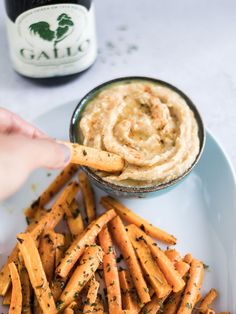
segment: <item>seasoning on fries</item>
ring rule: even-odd
[[[125,309],[130,310],[131,310],[133,314],[137,314],[139,313],[139,309],[138,298],[136,290],[131,277],[128,271],[123,269],[119,273],[119,277],[122,295],[122,302]]]
[[[39,198],[37,203],[30,206],[27,214],[30,218],[29,225],[24,232],[17,236],[17,243],[0,273],[0,293],[3,297],[3,305],[9,306],[9,314],[57,314],[95,313],[100,314],[106,313],[115,314],[161,313],[168,314],[214,314],[213,301],[219,295],[213,287],[202,300],[200,290],[203,282],[204,264],[189,253],[183,256],[174,248],[163,250],[153,239],[169,244],[176,244],[176,238],[163,230],[150,224],[116,200],[108,196],[101,199],[101,204],[108,210],[96,218],[95,201],[87,176],[81,172],[76,180],[69,183],[70,178],[77,172],[78,166],[69,165],[51,184]],[[77,195],[81,187],[86,213],[78,208]],[[60,191],[50,210],[44,207]],[[84,229],[83,216],[88,216],[89,225]],[[116,259],[116,248],[115,243],[123,257]],[[105,294],[101,293],[105,285]],[[231,314],[228,312],[220,312],[224,314]],[[32,303],[33,293],[35,298]],[[123,223],[128,222],[128,226]]]
[[[116,258],[114,248],[110,234],[106,225],[99,234],[99,242],[105,254],[103,258],[103,262],[104,278],[105,284],[107,291],[108,307],[110,313],[118,313],[116,314],[122,313],[122,309],[121,294],[119,278],[118,270],[116,262]]]
[[[18,271],[16,266],[13,262],[9,264],[10,273],[12,285],[12,293],[10,306],[9,313],[12,314],[21,314],[22,308],[22,291],[20,279]]]

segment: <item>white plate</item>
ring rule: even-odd
[[[187,178],[173,190],[163,195],[150,199],[134,199],[122,200],[129,207],[141,216],[150,221],[155,225],[175,235],[178,240],[177,248],[182,253],[192,252],[194,256],[202,260],[211,268],[205,274],[203,292],[206,292],[209,288],[214,287],[219,291],[220,296],[216,304],[217,311],[229,311],[236,314],[236,190],[235,176],[232,168],[222,149],[208,132],[205,150],[199,164]],[[48,184],[56,174],[56,172],[49,177],[47,175],[48,171],[41,170],[34,173],[20,191],[0,205],[0,251],[1,255],[0,264],[2,265],[14,244],[16,234],[26,228],[23,209],[35,199]],[[76,103],[74,102],[65,105],[37,118],[34,122],[42,129],[55,138],[68,139],[69,120]],[[98,199],[103,193],[96,188],[96,194]],[[0,306],[0,313],[7,313],[6,308]]]

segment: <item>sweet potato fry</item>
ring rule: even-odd
[[[55,254],[56,246],[54,240],[55,242],[55,232],[50,230],[44,232],[40,240],[39,248],[39,252],[43,268],[47,278],[48,282],[52,281],[55,265]]]
[[[9,267],[8,267],[11,262],[17,262],[19,249],[18,251],[18,249],[16,245],[8,258],[6,262],[2,268],[0,274],[0,295],[3,296],[6,294],[11,282],[10,277],[10,272]]]
[[[36,247],[35,242],[31,235],[27,233],[17,235],[18,245],[21,253],[24,260],[24,263],[30,278],[31,283],[38,301],[41,308],[44,313],[52,314],[57,313],[56,308],[50,288],[46,278],[38,251]]]
[[[158,240],[168,244],[176,244],[176,239],[175,237],[156,227],[149,223],[145,220],[130,210],[122,204],[116,200],[111,197],[107,196],[108,197],[102,197],[101,199],[101,203],[106,209],[110,209],[113,208],[117,213],[120,217],[129,223],[134,224],[138,227],[142,229],[144,231],[149,235]]]
[[[41,218],[39,222],[35,224],[31,232],[30,232],[32,237],[36,240],[40,235],[45,228],[50,229],[54,229],[55,227],[60,221],[63,217],[66,208],[70,205],[78,191],[79,187],[78,183],[74,182],[71,182],[63,191],[59,196],[55,203],[53,205],[51,211],[50,211]]]
[[[3,266],[0,272],[0,296],[4,296],[6,293],[9,287],[11,281],[10,280],[10,271],[8,265],[12,262],[17,263],[18,259],[19,249],[18,250],[18,245],[15,245],[5,264]],[[34,222],[26,228],[26,232],[30,232],[35,228],[37,228],[38,224],[38,222],[36,223]],[[41,225],[41,230],[39,227],[37,235],[41,233],[46,223],[45,220],[44,221]]]
[[[37,208],[34,210],[34,214],[33,218],[30,218],[26,217],[27,221],[27,223],[29,227],[28,231],[30,230],[32,225],[36,222],[38,221],[47,213],[48,209],[44,208]]]
[[[89,288],[86,299],[85,304],[83,309],[83,313],[94,313],[94,309],[96,305],[96,301],[99,287],[99,283],[94,277],[90,280],[89,284]]]
[[[11,285],[8,290],[7,291],[7,292],[3,298],[2,304],[5,305],[10,305],[11,301],[12,290]]]
[[[84,225],[82,216],[78,207],[78,205],[76,201],[74,199],[73,202],[71,204],[70,209],[71,215],[69,216],[67,216],[67,223],[70,231],[73,236],[76,236],[80,234],[84,231]]]
[[[184,293],[185,286],[182,290],[176,293],[173,293],[169,296],[164,305],[163,312],[163,313],[170,314],[176,314],[177,311]],[[187,269],[188,267],[188,271],[183,275],[182,275],[183,271],[181,269],[181,276],[182,276],[184,281],[186,282],[188,277],[188,273],[190,266],[190,265],[184,262],[181,261],[176,263],[180,263],[181,262],[187,264],[183,267]],[[199,292],[197,298],[195,305],[196,304],[201,296]],[[189,266],[186,266],[187,265]]]
[[[66,285],[67,279],[69,278],[65,277],[67,278],[62,278],[58,276],[55,276],[52,282],[51,283],[51,290],[54,300],[57,301]]]
[[[73,218],[68,218],[67,220],[68,226],[70,231],[73,236],[76,236],[80,234],[84,231],[84,226],[83,219],[81,213],[78,213],[76,216],[75,214]]]
[[[93,192],[87,176],[83,171],[81,171],[78,176],[79,176],[80,185],[82,192],[86,210],[86,214],[88,218],[88,222],[90,223],[91,222],[95,219],[96,216],[95,203]]]
[[[178,272],[175,270],[174,266],[166,255],[148,235],[136,226],[134,225],[129,225],[127,228],[131,234],[131,231],[137,238],[144,239],[150,250],[152,255],[156,261],[160,269],[161,270],[170,286],[173,287],[173,291],[176,292],[180,291],[184,287],[185,283]]]
[[[25,314],[31,314],[31,301],[32,289],[28,273],[26,268],[25,267],[23,258],[20,252],[19,253],[19,258],[18,269],[21,283],[22,291],[22,313]]]
[[[165,251],[166,256],[169,258],[172,263],[175,263],[182,260],[180,253],[177,250],[173,249],[169,249]]]
[[[70,179],[75,173],[78,169],[78,166],[73,164],[69,164],[66,168],[62,170],[62,171],[53,181],[41,195],[29,208],[25,209],[25,213],[26,217],[31,218],[33,218],[38,208],[44,207],[61,189]]]
[[[171,292],[171,288],[167,282],[163,274],[158,266],[158,265],[152,256],[149,248],[143,236],[138,232],[136,232],[136,230],[132,228],[128,228],[128,235],[131,241],[140,263],[145,274],[146,279],[150,283],[158,298],[162,298],[166,296]]]
[[[198,308],[199,312],[199,313],[203,313],[205,314],[206,312],[213,302],[218,295],[218,292],[214,289],[210,289],[210,291],[209,291],[201,302]]]
[[[30,233],[34,240],[38,239],[44,229],[54,229],[55,227],[60,221],[63,217],[64,213],[64,209],[69,203],[67,202],[73,201],[74,197],[78,190],[79,186],[76,182],[73,182],[68,185],[62,193],[61,193],[49,212],[44,215],[39,221],[34,223],[31,227],[31,225],[26,229],[30,230]],[[9,284],[9,279],[8,277],[9,273],[6,266],[8,265],[9,261],[16,261],[18,257],[19,250],[17,245],[14,249],[6,264],[4,266],[0,274],[0,278],[3,279],[0,285],[0,292],[5,291]]]
[[[166,301],[163,308],[163,313],[170,314],[176,314],[182,298],[183,297],[185,286],[182,290],[176,293],[174,293],[170,294],[170,295]],[[186,282],[188,277],[188,273],[187,273],[183,276],[183,280]],[[189,264],[186,263],[186,265],[190,268]],[[198,296],[198,298],[200,294],[199,292]]]
[[[189,253],[185,255],[183,259],[183,261],[189,264],[191,264],[191,263],[193,259],[192,255],[193,254]]]
[[[99,170],[101,170],[109,172],[114,172],[121,171],[124,167],[124,159],[118,155],[106,151],[102,151],[94,148],[88,147],[83,146],[75,143],[63,142],[63,144],[67,146],[71,151],[71,162],[75,164],[82,165],[93,168]]]
[[[192,313],[193,308],[196,302],[199,291],[200,290],[203,278],[204,269],[203,267],[203,263],[195,259],[193,259],[191,263],[190,270],[190,275],[182,300],[179,308],[177,314],[187,314]]]
[[[78,307],[77,303],[74,301],[64,310],[64,314],[73,314],[78,312],[76,311]]]
[[[72,177],[78,170],[79,169],[78,165],[76,165],[71,163],[65,167],[60,173],[47,188],[42,194],[38,200],[40,206],[45,206],[63,187]]]
[[[116,242],[124,258],[124,259],[128,266],[138,294],[140,299],[142,303],[146,303],[150,301],[150,297],[148,288],[146,283],[143,277],[142,271],[138,261],[134,250],[130,240],[123,224],[119,216],[117,216],[111,220],[109,224],[112,235]]]
[[[120,289],[119,276],[116,262],[116,258],[112,241],[110,234],[106,225],[100,232],[98,236],[99,238],[99,242],[105,254],[103,258],[103,267],[104,273],[105,285],[107,289],[107,293],[109,312],[118,314],[122,312],[121,290]]]
[[[122,300],[123,308],[125,308],[127,310],[131,310],[133,314],[138,314],[139,312],[138,298],[136,292],[132,279],[130,276],[129,272],[126,270],[122,270],[119,272],[120,286],[121,286]]]
[[[201,300],[202,296],[200,292],[198,292],[197,298],[195,304],[195,305]]]
[[[10,305],[9,314],[21,314],[22,310],[22,291],[20,279],[18,271],[16,266],[14,262],[13,262],[9,264],[10,273],[12,285],[12,292],[11,301]]]
[[[154,295],[151,300],[151,301],[146,304],[145,305],[142,309],[141,312],[141,314],[147,314],[145,313],[151,314],[155,314],[161,309],[163,305],[164,299],[161,299],[159,298],[155,295]]]
[[[54,238],[55,248],[55,267],[57,267],[57,266],[61,260],[62,257],[64,252],[65,244],[65,236],[62,234],[56,233]]]
[[[176,293],[171,294],[167,300],[164,306],[163,313],[168,314],[176,314],[179,304],[180,304],[183,293],[183,290]]]
[[[176,271],[180,274],[181,277],[184,277],[187,272],[189,271],[190,267],[190,265],[182,261],[179,261],[175,263],[175,267]]]
[[[69,239],[66,233],[65,235],[62,234],[56,234],[56,243],[55,262],[55,266],[57,267],[61,260],[64,254],[64,253],[68,246],[71,241]],[[54,276],[54,277],[51,283],[51,291],[53,295],[54,300],[57,301],[61,294],[65,286],[67,281],[67,276],[66,278],[62,278],[58,276]]]
[[[110,220],[116,216],[116,215],[115,211],[111,210],[106,212],[101,216],[99,217],[88,226],[82,234],[77,236],[77,237],[66,252],[64,257],[61,261],[61,263],[57,266],[56,273],[62,277],[66,277],[84,251],[86,246],[92,244],[95,240],[98,234],[102,229]]]
[[[75,300],[77,296],[94,274],[103,258],[103,251],[98,245],[94,245],[87,248],[84,253],[80,261],[79,266],[75,270],[57,302],[57,309],[60,311],[66,308],[71,302]]]

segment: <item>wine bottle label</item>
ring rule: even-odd
[[[41,78],[67,75],[77,73],[82,71],[89,67],[94,61],[97,53],[95,27],[94,9],[92,4],[89,11],[83,5],[71,4],[58,4],[56,5],[49,5],[29,10],[18,16],[14,23],[7,17],[7,26],[10,50],[11,58],[15,69],[22,74],[30,77]]]

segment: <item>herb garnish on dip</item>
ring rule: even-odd
[[[199,152],[200,146],[198,134],[198,126],[194,114],[186,102],[178,93],[167,87],[160,84],[147,81],[135,81],[131,82],[120,82],[112,84],[101,91],[88,103],[83,113],[82,118],[79,123],[80,130],[84,145],[93,147],[108,151],[119,155],[125,159],[126,165],[121,173],[113,174],[105,173],[96,171],[97,174],[107,181],[120,185],[132,185],[145,186],[163,184],[177,178],[189,169],[194,162]]]

